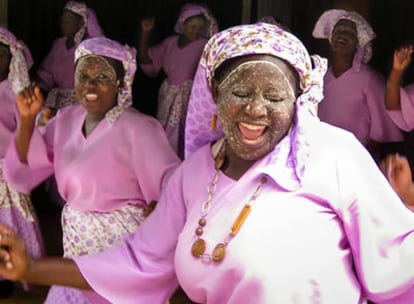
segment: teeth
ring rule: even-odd
[[[85,95],[85,98],[88,100],[96,100],[98,97],[98,95],[94,93],[89,93]]]
[[[257,131],[262,130],[266,127],[264,126],[254,125],[242,122],[241,121],[240,125],[247,129],[254,131]]]

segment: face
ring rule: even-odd
[[[7,79],[9,71],[9,67],[11,58],[9,47],[1,43],[0,44],[0,81]]]
[[[77,97],[80,102],[89,113],[98,117],[104,117],[107,112],[117,104],[117,96],[119,85],[114,67],[108,60],[101,56],[95,56],[93,55],[81,57],[76,64],[75,75],[75,92]]]
[[[342,19],[335,26],[332,32],[331,43],[331,49],[335,52],[340,52],[346,54],[354,54],[358,44],[357,29],[355,23],[349,20]]]
[[[71,38],[79,31],[83,24],[83,19],[78,15],[68,10],[64,10],[60,20],[60,25],[62,34],[64,37]]]
[[[218,116],[221,122],[227,142],[234,155],[245,160],[256,160],[270,152],[275,146],[288,132],[293,122],[295,110],[296,91],[298,93],[298,80],[296,72],[285,62],[272,56],[255,55],[241,58],[228,67],[221,78],[213,81],[213,93],[217,104]]]
[[[204,31],[206,26],[206,21],[204,17],[202,16],[193,16],[195,17],[191,17],[185,21],[183,26],[184,28],[183,33],[186,38],[190,41],[194,41],[202,37]]]

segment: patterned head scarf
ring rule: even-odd
[[[358,43],[357,50],[354,57],[354,64],[366,63],[372,58],[372,51],[371,42],[376,36],[371,26],[362,16],[355,12],[337,9],[332,9],[323,13],[317,21],[312,34],[316,38],[327,39],[331,42],[332,31],[338,22],[343,19],[349,20],[355,23],[357,30]]]
[[[103,36],[103,33],[97,19],[95,12],[91,9],[87,7],[85,3],[74,1],[68,1],[64,8],[65,9],[82,17],[84,24],[75,35],[74,38],[75,46],[78,46],[84,37],[86,32],[88,35],[88,37],[96,37]]]
[[[282,59],[289,63],[297,72],[299,76],[302,93],[296,100],[294,125],[287,136],[273,149],[271,158],[273,163],[281,166],[282,170],[273,170],[271,175],[280,174],[280,179],[285,179],[283,171],[291,169],[291,178],[283,184],[287,188],[294,188],[298,186],[304,173],[305,163],[309,153],[309,147],[306,137],[306,129],[309,124],[318,120],[316,112],[316,105],[323,99],[323,79],[327,66],[327,60],[317,56],[311,56],[298,38],[273,24],[265,23],[255,23],[257,24],[242,25],[230,28],[216,34],[208,41],[202,55],[198,69],[196,73],[191,93],[187,115],[185,135],[185,151],[187,156],[203,145],[223,137],[221,125],[218,123],[216,130],[212,131],[210,127],[212,116],[218,112],[212,96],[212,79],[217,68],[224,62],[232,58],[257,54],[271,55]]]
[[[21,41],[16,38],[11,32],[4,28],[0,28],[0,42],[6,45],[10,48],[11,58],[9,68],[8,80],[10,81],[12,88],[13,92],[17,94],[21,91],[26,87],[30,85],[30,80],[28,72],[33,63],[32,57],[30,52],[26,45]]]
[[[197,4],[188,3],[183,5],[180,11],[180,14],[174,28],[174,31],[179,34],[182,34],[184,29],[184,24],[186,20],[194,16],[199,15],[204,15],[207,21],[206,31],[204,34],[205,38],[208,38],[218,32],[218,25],[216,20],[212,13],[205,7]]]
[[[103,56],[115,59],[121,62],[125,71],[125,75],[123,80],[123,84],[118,93],[117,102],[117,106],[110,110],[106,115],[106,117],[110,123],[114,122],[126,108],[132,105],[132,85],[136,69],[136,52],[135,48],[123,45],[113,40],[103,37],[95,37],[82,41],[81,43],[77,48],[75,52],[75,63],[80,57],[93,54],[94,55]]]

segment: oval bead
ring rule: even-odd
[[[224,259],[226,251],[226,245],[223,244],[223,243],[219,243],[221,244],[216,245],[213,251],[212,256],[212,260],[215,262],[220,262]]]
[[[199,238],[193,244],[191,250],[191,252],[193,256],[198,258],[202,256],[204,254],[206,247],[205,241],[203,239]]]

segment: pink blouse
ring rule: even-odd
[[[390,142],[398,142],[403,140],[403,136],[399,129],[388,116],[384,103],[385,89],[385,82],[382,76],[367,65],[362,64],[360,71],[356,71],[353,67],[337,78],[333,74],[329,68],[324,80],[324,99],[319,105],[318,115],[321,120],[352,132],[365,146],[370,139],[381,143]]]
[[[152,60],[152,64],[142,64],[140,65],[145,74],[150,77],[154,77],[163,69],[167,76],[169,84],[178,86],[182,85],[185,81],[193,79],[198,63],[207,40],[203,38],[195,41],[183,48],[178,48],[178,36],[176,35],[167,38],[158,45],[149,49],[149,55]]]
[[[66,47],[66,37],[62,37],[55,40],[50,51],[39,67],[37,73],[39,80],[39,85],[44,89],[48,91],[55,87],[67,89],[74,89],[74,59],[75,47],[68,49]]]
[[[91,287],[113,303],[165,303],[179,283],[193,302],[201,303],[249,304],[254,303],[366,303],[367,297],[374,301],[381,302],[413,289],[414,281],[414,214],[402,203],[367,152],[350,133],[319,122],[309,132],[311,154],[308,160],[301,186],[294,191],[282,187],[290,177],[275,174],[281,158],[272,163],[269,155],[258,161],[236,182],[220,172],[202,237],[207,243],[206,253],[211,253],[215,245],[224,241],[238,214],[255,190],[262,175],[268,179],[238,234],[228,243],[225,259],[221,263],[207,262],[192,256],[191,250],[203,203],[207,198],[207,186],[214,176],[214,163],[209,146],[204,146],[184,161],[171,178],[154,212],[122,246],[91,256],[74,258]],[[414,293],[404,295],[410,303],[414,301]],[[282,153],[277,147],[272,153]],[[284,146],[287,137],[279,144]]]
[[[410,131],[414,129],[414,84],[412,84],[400,89],[400,96],[401,110],[392,110],[388,111],[391,118],[398,127],[405,131]]]
[[[94,211],[109,212],[127,204],[143,205],[153,200],[158,200],[162,186],[174,168],[179,164],[179,160],[170,147],[162,128],[154,118],[142,114],[131,108],[125,110],[116,122],[111,124],[104,118],[86,139],[82,132],[82,126],[86,116],[86,112],[82,106],[77,105],[64,108],[58,112],[57,116],[47,124],[43,137],[38,129],[34,130],[30,144],[28,156],[28,164],[23,164],[18,160],[15,144],[11,144],[5,158],[4,174],[7,180],[19,191],[26,193],[54,172],[56,177],[59,192],[65,201],[74,208],[81,211]]]

